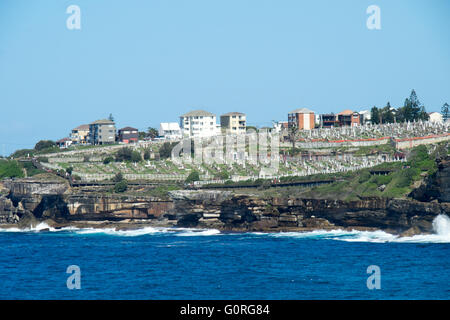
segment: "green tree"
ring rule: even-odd
[[[147,137],[148,137],[152,139],[153,139],[159,136],[158,130],[152,127],[148,127],[147,132]]]
[[[397,119],[399,122],[403,122],[419,120],[428,120],[429,117],[424,106],[420,102],[414,89],[411,92],[411,93],[409,98],[405,99],[404,106],[398,109],[397,114]]]
[[[73,169],[73,167],[68,167],[66,170],[66,172],[70,175],[72,175]]]
[[[138,139],[140,140],[144,140],[146,137],[146,132],[139,131],[138,134]]]
[[[380,111],[375,105],[371,110],[371,120],[372,124],[380,124]]]
[[[296,142],[298,138],[299,134],[299,130],[296,124],[294,123],[293,123],[289,126],[288,133],[288,137],[292,144],[292,151],[296,150],[295,149]]]
[[[389,101],[386,106],[381,110],[381,123],[394,123],[395,117],[391,106]]]
[[[124,148],[119,149],[116,154],[116,161],[131,161],[132,157],[133,151],[132,149],[128,147],[124,147]]]
[[[35,145],[34,149],[37,151],[42,151],[42,150],[50,148],[56,146],[55,142],[51,140],[41,140]]]
[[[171,157],[172,150],[175,146],[177,144],[176,142],[172,143],[168,142],[164,142],[159,151],[160,157],[162,159],[166,159]]]

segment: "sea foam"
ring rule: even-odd
[[[388,242],[403,243],[450,243],[450,218],[445,215],[438,215],[433,221],[433,234],[426,234],[416,235],[409,237],[402,237],[390,234],[380,230],[374,231],[361,231],[353,230],[349,231],[345,230],[319,230],[308,232],[292,232],[265,234],[276,238],[285,237],[289,237],[307,239],[322,239],[352,242],[361,242],[384,243]],[[253,233],[256,235],[264,235],[261,233]]]
[[[396,243],[450,243],[450,219],[447,215],[441,214],[436,217],[432,222],[434,234],[426,234],[416,235],[409,237],[401,237],[397,235],[393,235],[380,230],[374,231],[342,230],[318,230],[307,232],[291,232],[271,233],[259,232],[245,233],[240,235],[250,235],[258,237],[263,237],[282,238],[287,237],[301,239],[321,239],[352,242],[360,242],[383,243],[391,242]],[[54,228],[45,223],[40,223],[34,227],[23,229],[16,228],[0,229],[1,232],[68,232],[81,235],[100,234],[115,236],[134,237],[138,236],[151,235],[171,234],[176,236],[185,237],[208,236],[215,236],[223,234],[219,230],[215,229],[168,228],[160,227],[145,227],[140,229],[126,230],[117,230],[113,228],[75,228],[77,227]]]

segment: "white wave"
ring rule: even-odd
[[[47,223],[42,222],[33,227],[24,228],[22,229],[14,227],[15,228],[8,228],[0,229],[1,232],[34,232],[49,231],[53,232],[60,231],[64,229],[69,229],[67,228],[56,229],[54,228],[49,226]]]
[[[174,234],[177,236],[207,236],[216,235],[220,234],[220,231],[215,229],[199,230],[191,229],[189,229],[179,233]]]
[[[169,232],[170,230],[166,228],[145,227],[139,229],[121,230],[117,230],[114,228],[86,228],[77,230],[76,233],[81,235],[92,234],[102,234],[120,236],[125,236],[130,237],[146,235],[152,234],[163,233]]]
[[[400,243],[450,243],[450,218],[445,215],[438,215],[433,221],[433,226],[434,234],[426,234],[416,235],[409,237],[401,237],[397,235],[393,235],[380,230],[376,231],[361,231],[353,230],[349,231],[345,230],[319,230],[308,232],[290,232],[266,234],[272,237],[278,238],[283,237],[288,237],[308,239],[324,239],[351,242],[360,242],[383,243],[391,242]]]
[[[318,230],[307,232],[288,232],[274,233],[256,232],[246,233],[251,235],[278,238],[289,237],[303,239],[324,239],[351,242],[361,242],[384,243],[388,242],[403,243],[450,243],[450,218],[446,215],[438,215],[433,221],[434,234],[426,234],[416,235],[409,237],[402,237],[390,234],[380,230],[376,231],[340,230]],[[68,227],[56,229],[45,223],[40,223],[32,228],[21,229],[17,228],[0,229],[1,232],[40,232],[44,231],[53,232],[73,232],[80,235],[95,234],[102,234],[131,237],[154,234],[162,234],[166,233],[181,237],[204,236],[212,236],[221,234],[220,230],[214,229],[169,228],[157,227],[145,227],[140,229],[126,230],[117,230],[113,228],[82,228]]]

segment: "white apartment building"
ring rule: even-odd
[[[212,113],[202,110],[195,110],[180,116],[180,125],[183,137],[207,137],[216,135],[220,133],[220,127],[216,123],[216,115]]]
[[[159,133],[158,131],[159,136],[165,138],[163,139],[174,140],[181,139],[182,137],[182,132],[180,127],[178,123],[174,122],[168,122],[164,123],[160,123]]]

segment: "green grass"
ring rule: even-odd
[[[20,178],[25,176],[24,175],[22,168],[16,160],[0,160],[0,179],[7,178],[12,178],[16,177]]]
[[[24,162],[20,162],[20,164],[26,171],[28,177],[34,176],[38,174],[45,173],[45,171],[40,169],[35,168],[31,161],[28,161]]]

